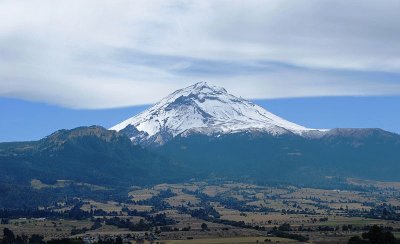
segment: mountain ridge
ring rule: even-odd
[[[59,130],[44,138],[37,141],[17,143],[0,143],[0,177],[0,182],[8,182],[22,184],[28,184],[33,178],[46,182],[58,180],[70,180],[105,186],[110,185],[129,186],[135,184],[147,184],[155,182],[162,182],[171,178],[168,174],[172,174],[174,170],[181,169],[170,160],[166,158],[139,146],[133,145],[129,138],[122,134],[108,130],[100,126],[91,126],[87,127],[80,127],[69,130]]]

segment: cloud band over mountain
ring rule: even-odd
[[[6,0],[0,3],[0,11],[2,18],[0,25],[0,96],[13,97],[50,103],[73,108],[107,108],[152,103],[174,90],[200,80],[211,81],[247,98],[267,98],[354,95],[400,95],[400,16],[400,2],[396,1],[230,1],[164,1],[90,0],[86,1],[74,0],[67,1],[35,0],[30,1]]]

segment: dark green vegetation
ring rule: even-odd
[[[351,244],[396,244],[400,243],[400,240],[396,239],[394,235],[389,231],[383,228],[376,225],[375,225],[367,232],[362,234],[362,239],[358,236],[351,237],[348,243]]]
[[[249,180],[253,182],[264,183],[276,182],[309,185],[314,185],[341,188],[341,179],[349,177],[362,178],[387,181],[400,181],[400,136],[396,134],[377,129],[335,129],[320,138],[306,138],[291,134],[276,136],[258,132],[230,134],[217,137],[212,137],[201,135],[194,135],[187,137],[176,137],[165,145],[155,149],[160,153],[176,160],[206,177],[212,175],[234,179]]]
[[[290,134],[275,136],[259,132],[230,134],[213,137],[202,135],[194,135],[187,137],[176,137],[164,146],[146,149],[133,145],[123,134],[94,126],[59,131],[39,141],[15,143],[0,143],[0,182],[27,185],[34,178],[50,184],[62,179],[104,186],[119,186],[142,185],[186,179],[193,177],[209,178],[210,176],[249,179],[257,182],[318,183],[324,181],[328,184],[340,177],[352,177],[378,180],[399,181],[400,161],[400,136],[377,129],[336,129],[321,138],[312,139]],[[329,181],[326,176],[332,176]]]
[[[0,208],[4,207],[7,208],[35,208],[38,206],[46,206],[58,201],[65,200],[66,197],[71,198],[76,197],[87,198],[102,201],[112,200],[117,201],[124,202],[128,200],[127,194],[128,190],[124,187],[117,187],[101,190],[94,190],[93,188],[76,184],[71,184],[64,187],[55,188],[49,187],[40,189],[36,189],[28,185],[22,185],[18,183],[0,183]]]
[[[167,181],[177,175],[174,167],[168,160],[138,146],[134,146],[128,138],[113,131],[109,131],[101,127],[94,126],[92,127],[82,127],[71,130],[60,130],[39,141],[27,143],[13,144],[4,143],[0,145],[0,165],[2,174],[0,180],[4,182],[17,182],[27,184],[33,179],[38,179],[46,183],[54,183],[57,179],[70,180],[105,186],[110,185],[129,186],[135,184],[145,184],[154,183],[153,179],[160,181]]]

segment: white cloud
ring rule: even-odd
[[[40,101],[76,108],[101,108],[134,105],[154,102],[174,90],[200,80],[205,80],[224,86],[234,93],[249,98],[261,98],[338,95],[373,95],[400,94],[400,31],[400,1],[344,1],[291,0],[247,1],[169,1],[83,0],[54,1],[49,0],[2,0],[0,7],[0,95]]]

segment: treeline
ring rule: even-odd
[[[71,219],[75,220],[94,219],[95,223],[100,219],[95,216],[116,216],[102,210],[92,209],[85,211],[81,209],[84,203],[84,202],[78,200],[70,210],[60,211],[55,211],[43,209],[0,209],[0,215],[1,223],[7,224],[9,219],[24,218],[37,218],[60,219]],[[141,217],[147,222],[142,222],[138,224],[134,224],[128,220],[123,220],[117,217],[111,218],[104,218],[103,220],[107,224],[138,231],[147,230],[155,226],[162,226],[171,225],[177,222],[169,218],[164,214],[154,214],[151,212],[132,210],[125,208],[121,212],[126,212],[128,216],[134,216]]]
[[[354,236],[349,239],[348,244],[400,244],[400,239],[395,238],[395,237],[391,231],[379,226],[375,225],[368,230],[370,231],[363,233],[360,238],[360,236]]]
[[[95,201],[106,202],[104,201],[130,202],[130,200],[128,196],[129,188],[116,187],[102,190],[98,189],[94,190],[89,186],[71,183],[63,187],[55,188],[49,188],[35,189],[29,186],[23,186],[21,185],[4,183],[0,182],[0,208],[18,209],[31,208],[36,208],[40,206],[44,206],[48,207],[53,206],[58,202],[63,201],[67,198],[82,198],[91,199]]]
[[[109,218],[104,219],[105,223],[105,224],[110,225],[116,226],[119,228],[125,228],[130,230],[131,231],[148,231],[155,227],[165,226],[170,225],[176,224],[177,222],[171,218],[167,218],[165,214],[157,214],[153,216],[154,215],[147,214],[149,215],[145,215],[145,219],[141,219],[138,223],[131,222],[130,219],[122,219],[117,217]]]
[[[346,209],[346,212],[349,216],[354,217],[360,217],[376,219],[382,219],[387,220],[400,221],[400,212],[399,214],[400,207],[396,206],[394,206],[385,203],[380,205],[372,207],[370,210],[350,210]]]
[[[252,205],[248,205],[245,201],[241,201],[237,199],[232,197],[214,196],[210,196],[198,190],[196,191],[191,191],[183,188],[183,192],[189,194],[194,195],[198,198],[200,199],[200,205],[205,206],[210,202],[217,202],[221,204],[223,206],[227,208],[237,210],[241,212],[262,212],[266,213],[271,212],[275,212],[277,211],[271,208],[263,207]]]
[[[93,212],[85,211],[81,209],[82,203],[77,204],[69,210],[61,211],[56,211],[34,208],[36,209],[0,209],[0,217],[3,221],[7,219],[24,218],[38,218],[61,219],[67,219],[80,220],[87,219],[93,217]]]
[[[150,205],[153,207],[153,211],[160,211],[165,210],[171,208],[171,206],[163,199],[176,196],[176,194],[174,193],[169,189],[165,190],[163,190],[157,195],[152,197],[152,198],[135,202],[136,204],[143,205]]]
[[[220,214],[211,206],[207,206],[204,208],[196,209],[192,210],[182,206],[177,209],[182,213],[190,214],[193,217],[204,220],[210,222],[241,228],[253,229],[255,230],[264,231],[268,230],[264,226],[254,225],[248,224],[243,221],[237,221],[222,219],[220,218]],[[269,233],[275,236],[280,237],[292,239],[302,242],[308,241],[308,237],[300,235],[301,234],[288,233],[288,231],[291,231],[290,224],[286,229],[285,226],[281,226],[270,231]]]
[[[4,227],[3,232],[3,239],[0,239],[0,243],[3,244],[83,244],[84,242],[80,239],[73,239],[67,238],[57,239],[46,241],[44,241],[44,237],[40,235],[34,234],[30,236],[24,235],[16,235],[9,229]]]
[[[301,234],[292,233],[284,231],[277,230],[273,230],[269,233],[277,237],[286,238],[296,240],[300,242],[307,242],[309,239],[309,237],[301,235]]]
[[[43,236],[35,234],[31,235],[32,236],[22,235],[16,235],[9,229],[4,227],[3,232],[3,239],[0,239],[0,244],[82,244],[86,243],[82,239],[78,238],[68,238],[54,239],[46,241],[45,241]],[[124,242],[122,238],[121,237],[118,237],[114,238],[107,238],[101,239],[101,238],[95,243],[100,244],[123,244]]]
[[[94,222],[94,223],[90,229],[86,228],[80,229],[76,229],[72,230],[71,234],[73,235],[85,233],[86,231],[93,230],[97,229],[101,227],[103,223],[107,225],[111,225],[115,226],[119,228],[124,228],[128,229],[132,231],[149,231],[155,227],[162,227],[179,223],[173,219],[167,217],[165,213],[157,214],[153,214],[146,211],[142,211],[123,209],[123,212],[127,212],[127,215],[130,216],[141,217],[142,219],[137,223],[131,222],[130,219],[121,218],[116,216],[111,218],[106,218],[105,215],[101,218],[97,218],[92,215],[90,216]]]

